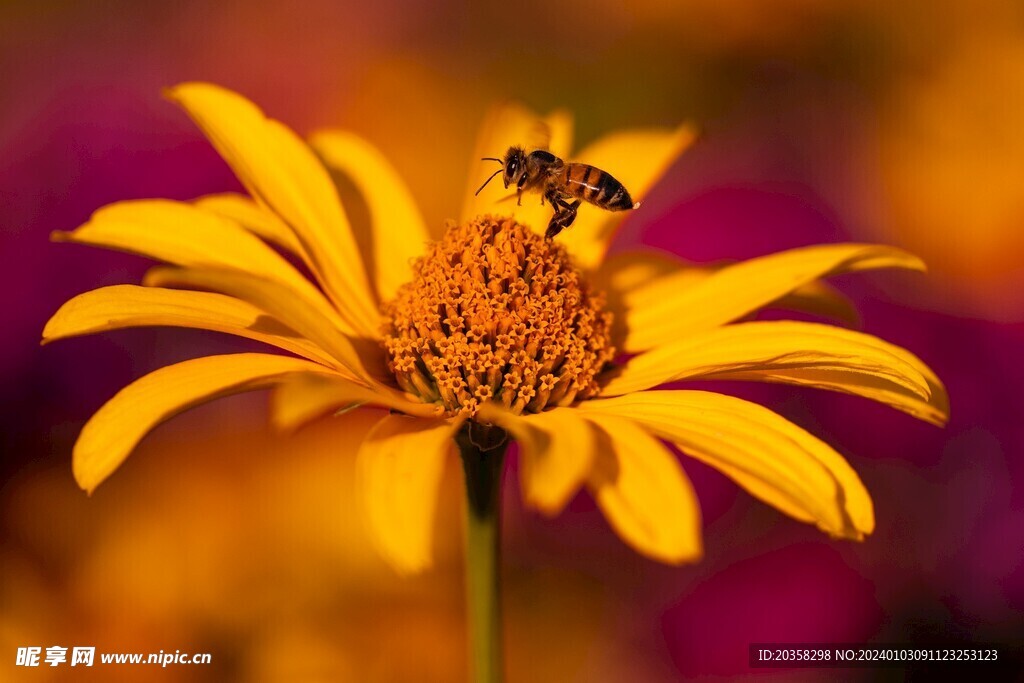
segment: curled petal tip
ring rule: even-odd
[[[199,81],[186,81],[175,85],[166,87],[161,90],[161,95],[165,98],[172,101],[178,101],[181,97],[183,91],[195,88],[207,88],[221,90],[225,90],[213,84]]]
[[[909,252],[905,252],[906,258],[905,268],[924,273],[928,271],[927,263],[920,257]]]
[[[186,82],[171,86],[166,87],[161,90],[161,95],[164,99],[180,105],[183,95],[182,91],[196,84],[192,83]]]
[[[674,566],[681,566],[689,564],[694,564],[700,562],[703,558],[703,550],[699,548],[696,551],[670,558],[665,558],[665,562]]]
[[[98,486],[102,481],[102,479],[95,481],[91,480],[73,464],[73,476],[76,484],[80,489],[84,491],[87,496],[91,497]]]

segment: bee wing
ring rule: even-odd
[[[558,157],[569,160],[573,151],[574,121],[571,113],[564,109],[557,109],[543,119],[549,130],[548,150]]]
[[[524,147],[529,151],[540,149],[546,150],[561,158],[567,158],[571,155],[573,140],[573,119],[571,113],[563,109],[558,109],[543,117],[535,120],[527,137],[523,142]]]
[[[526,137],[523,141],[523,146],[528,152],[539,149],[550,150],[552,135],[551,127],[545,119],[538,118],[533,122],[529,131]]]

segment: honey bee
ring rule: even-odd
[[[496,175],[501,174],[505,189],[514,184],[517,192],[517,202],[520,206],[523,192],[529,191],[541,193],[541,205],[547,200],[555,210],[544,235],[550,239],[572,225],[576,217],[578,208],[583,200],[608,211],[621,211],[639,208],[640,202],[634,202],[626,188],[608,172],[588,164],[564,161],[547,150],[536,149],[528,153],[520,146],[511,146],[502,159],[490,157],[481,160],[500,162],[502,167],[493,173],[475,193],[479,194]]]

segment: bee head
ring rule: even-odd
[[[513,183],[518,184],[520,180],[526,171],[526,155],[525,150],[521,147],[513,146],[508,149],[503,159],[499,159],[494,157],[485,157],[480,160],[487,161],[494,161],[500,163],[501,167],[493,173],[487,179],[475,193],[477,196],[496,175],[502,174],[504,186],[506,189]]]
[[[507,151],[503,161],[504,165],[503,174],[503,182],[506,189],[512,184],[518,184],[521,177],[526,172],[526,156],[524,148],[516,146],[512,146]]]

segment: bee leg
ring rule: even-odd
[[[545,198],[550,202],[552,207],[557,211],[560,203],[557,192],[552,188],[548,187],[542,194],[541,200],[543,204]]]
[[[552,239],[563,230],[571,226],[576,217],[580,201],[570,203],[560,200],[555,204],[556,208],[555,212],[550,221],[545,234],[545,238]]]
[[[565,200],[561,198],[557,190],[549,187],[541,196],[541,205],[543,206],[545,202],[545,198],[550,203],[553,209],[557,212],[563,207],[567,206]]]

